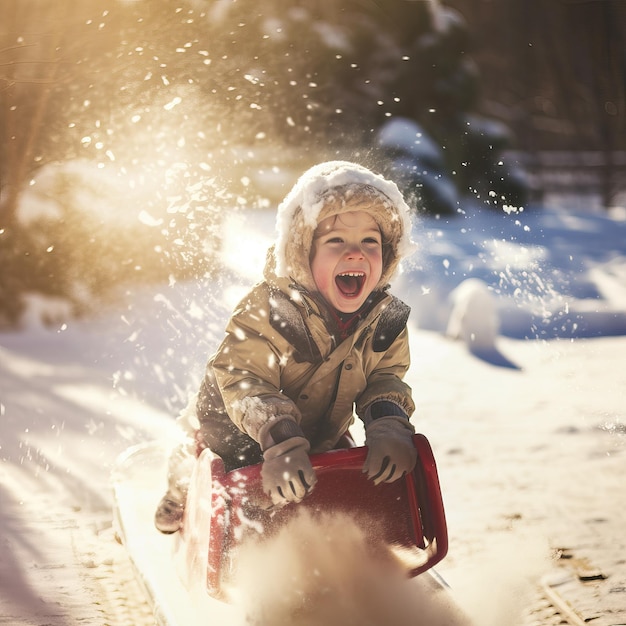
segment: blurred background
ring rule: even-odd
[[[206,277],[215,271],[222,219],[235,210],[275,206],[304,169],[321,160],[343,158],[358,161],[397,180],[415,211],[454,220],[467,198],[493,211],[545,206],[557,197],[601,211],[626,203],[626,2],[618,0],[224,0],[3,0],[0,16],[0,328],[17,327],[32,294],[58,299],[71,317],[87,314],[135,285]]]

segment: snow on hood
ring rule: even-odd
[[[397,269],[401,260],[414,252],[417,246],[411,241],[411,217],[409,208],[395,183],[357,164],[345,161],[330,161],[313,166],[300,177],[278,208],[276,223],[277,238],[274,250],[275,262],[274,270],[277,277],[290,277],[310,291],[317,290],[310,270],[309,258],[314,232],[319,222],[333,215],[349,211],[366,211],[377,221],[383,237],[383,273],[377,289],[385,287]]]

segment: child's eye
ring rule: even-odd
[[[329,239],[328,238],[327,243],[343,243],[343,239],[340,237],[333,237]]]
[[[363,240],[363,243],[379,245],[380,243],[378,239],[374,237],[368,237]]]

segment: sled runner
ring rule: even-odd
[[[254,532],[266,537],[282,527],[294,513],[304,507],[312,512],[346,512],[366,526],[373,541],[381,541],[399,551],[412,577],[428,570],[445,557],[448,547],[447,528],[435,461],[426,436],[418,434],[413,437],[419,459],[412,473],[392,483],[375,484],[361,472],[367,452],[367,447],[356,447],[311,455],[318,481],[312,492],[300,503],[273,510],[269,499],[262,491],[260,465],[249,466],[226,473],[222,460],[208,449],[202,451],[191,481],[182,529],[177,535],[176,558],[179,575],[188,589],[204,583],[209,595],[216,599],[226,599],[225,587],[235,567],[238,548]]]

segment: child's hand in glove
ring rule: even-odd
[[[263,453],[264,461],[261,470],[263,489],[271,498],[275,505],[281,506],[291,502],[300,502],[312,489],[317,482],[317,478],[308,455],[310,445],[297,424],[289,420],[280,420],[269,432],[271,438],[267,438],[271,444]],[[282,440],[284,434],[294,435]]]
[[[377,485],[382,482],[392,482],[413,470],[417,459],[417,452],[414,446],[412,438],[414,430],[407,418],[393,415],[380,417],[371,421],[366,428],[366,444],[369,448],[363,468],[363,472]]]

